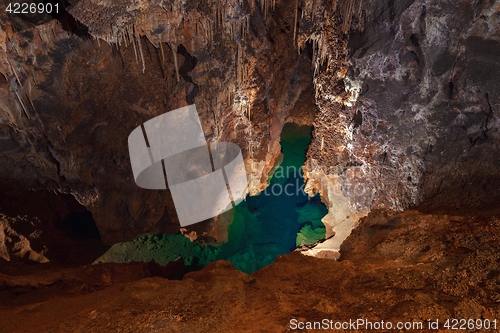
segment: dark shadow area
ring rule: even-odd
[[[100,239],[99,231],[92,216],[91,212],[85,209],[83,212],[72,212],[67,215],[63,220],[60,220],[55,223],[55,226],[65,232],[67,236],[73,240],[87,240],[93,238]]]
[[[33,257],[29,259],[30,251],[21,256],[24,250],[18,251],[19,244],[25,244],[21,239],[26,238],[29,246],[23,245],[23,249],[31,249],[47,258],[51,266],[61,266],[68,267],[90,264],[110,247],[102,244],[99,232],[91,213],[71,195],[49,191],[21,191],[4,184],[0,197],[0,218],[3,218],[6,237],[11,240],[7,245],[11,261],[32,264],[38,262]]]
[[[190,83],[186,90],[186,100],[189,105],[194,103],[194,99],[198,94],[199,90],[199,86],[193,82],[192,78],[189,74],[196,66],[198,62],[197,58],[194,55],[193,57],[181,43],[177,49],[177,53],[183,56],[185,60],[179,69],[179,74],[186,82]]]
[[[31,13],[29,9],[27,13],[23,13],[23,8],[21,7],[18,14],[12,11],[7,13],[16,30],[21,31],[35,26],[44,24],[54,19],[60,22],[63,29],[79,37],[91,39],[91,37],[86,26],[75,19],[67,10],[69,8],[77,3],[79,1],[57,0],[45,0],[39,1],[30,0],[21,2],[21,5],[25,3],[29,5],[34,4],[37,6],[37,12]],[[43,7],[43,10],[38,10],[38,6]],[[5,1],[7,6],[9,2]],[[15,5],[13,1],[11,5]]]

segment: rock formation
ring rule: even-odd
[[[329,72],[330,65],[315,77],[317,103],[319,111],[315,119],[315,139],[310,148],[307,168],[309,175],[311,192],[318,189],[328,201],[331,208],[326,221],[339,235],[311,252],[318,255],[321,247],[337,249],[359,217],[372,209],[384,207],[396,210],[402,210],[414,207],[453,212],[497,204],[499,196],[498,168],[499,130],[498,114],[500,103],[498,86],[493,78],[498,72],[498,12],[500,3],[491,1],[476,2],[460,1],[449,6],[433,1],[406,1],[394,2],[364,1],[362,13],[356,19],[361,25],[354,25],[350,35],[344,74],[337,69]],[[341,87],[336,92],[329,83],[336,73],[342,73]],[[338,103],[342,90],[350,93]]]
[[[267,175],[279,153],[279,134],[286,120],[302,117],[290,113],[301,96],[314,90],[315,118],[303,117],[313,122],[314,132],[305,168],[308,192],[319,192],[330,211],[324,222],[330,239],[308,253],[320,256],[338,249],[362,216],[379,207],[400,210],[411,208],[459,212],[499,202],[499,89],[498,85],[499,1],[457,1],[450,5],[431,0],[380,1],[368,0],[246,1],[114,1],[74,0],[57,18],[7,15],[3,2],[0,6],[0,152],[3,163],[0,169],[1,187],[56,191],[71,194],[92,213],[105,243],[129,240],[145,232],[175,232],[179,229],[168,193],[137,189],[131,176],[126,139],[132,129],[154,116],[193,102],[197,104],[207,140],[236,142],[243,150],[252,195],[265,189]],[[197,236],[218,239],[222,233],[214,220],[184,231]]]
[[[341,322],[363,318],[372,322],[411,323],[427,324],[429,319],[438,320],[442,331],[447,318],[469,318],[482,324],[490,322],[490,331],[498,331],[500,288],[498,241],[500,232],[500,219],[491,216],[475,218],[426,214],[410,211],[399,213],[374,211],[362,219],[361,226],[342,244],[340,261],[313,258],[294,253],[278,258],[275,263],[251,275],[239,271],[224,261],[208,264],[203,270],[186,274],[180,282],[159,277],[173,277],[167,272],[146,264],[107,264],[62,270],[39,268],[35,271],[29,270],[21,277],[12,272],[12,268],[3,266],[0,275],[0,286],[10,286],[1,289],[0,318],[4,332],[76,331],[121,332],[272,332],[291,331],[291,320],[320,322],[324,319]],[[381,332],[360,327],[359,332]],[[422,332],[435,332],[422,325]],[[497,318],[497,329],[492,329]]]
[[[467,318],[498,331],[500,324],[500,250],[500,119],[500,0],[228,0],[66,0],[57,14],[8,14],[6,1],[0,1],[0,301],[0,321],[4,332],[76,331],[93,332],[275,332],[292,330],[291,322],[347,321],[362,318],[373,321],[420,323],[422,332],[431,319],[443,325],[449,318]],[[305,225],[295,244],[304,248],[276,258],[276,262],[249,275],[222,260],[198,267],[215,259],[217,250],[204,245],[224,242],[232,216],[220,217],[180,230],[170,192],[143,190],[134,185],[126,138],[133,129],[153,117],[195,102],[207,141],[235,142],[242,148],[252,196],[266,189],[268,176],[285,157],[280,151],[280,135],[286,121],[314,127],[303,172],[308,194],[319,193],[327,208],[325,238],[309,249],[318,238],[309,222],[320,213],[301,207],[298,220]],[[157,259],[171,262],[87,265],[105,251],[98,234],[105,244],[132,241],[132,255],[115,244],[120,261]],[[179,248],[166,257],[164,242]]]

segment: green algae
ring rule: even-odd
[[[149,262],[153,260],[161,265],[165,265],[170,262],[183,257],[185,266],[197,265],[195,266],[202,266],[215,260],[220,249],[213,247],[203,247],[196,242],[192,242],[187,238],[180,234],[156,234],[145,234],[132,241],[114,244],[107,252],[95,261],[96,263],[111,262],[123,263],[136,262]]]

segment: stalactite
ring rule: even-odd
[[[215,26],[215,22],[211,21],[209,22],[210,26],[210,41],[211,43],[214,39],[215,32],[216,30]]]
[[[38,83],[36,79],[35,71],[33,69],[30,77],[33,82],[33,83],[36,87],[38,84]]]
[[[313,44],[312,47],[312,59],[313,63],[315,62],[316,58],[316,40],[314,39],[312,39]]]
[[[245,41],[244,26],[244,17],[242,22],[239,22],[239,32],[242,40]]]
[[[316,0],[312,0],[311,18],[312,21],[314,22],[316,10]]]
[[[239,87],[241,81],[240,78],[240,45],[238,42],[237,47],[236,64],[236,71],[237,83]]]
[[[218,7],[216,6],[215,8],[217,9],[213,10],[212,11],[212,16],[211,14],[212,19],[215,23],[216,28],[218,25]]]
[[[52,34],[54,38],[54,41],[57,41],[57,37],[55,33],[53,26],[51,29]]]
[[[30,97],[28,95],[27,98],[34,112],[35,111],[36,112],[35,106],[34,105]]]
[[[31,80],[28,79],[27,83],[28,85],[28,93],[27,97],[29,102],[32,107],[33,111],[37,112],[36,111],[33,101],[32,103],[32,101],[31,97],[32,91]]]
[[[141,59],[142,65],[142,71],[144,74],[145,70],[145,61],[143,52],[142,47],[141,39],[139,35],[135,38],[137,38],[138,47]]]
[[[173,54],[174,62],[174,66],[175,66],[177,82],[180,82],[179,68],[178,67],[177,54],[176,49],[171,45],[169,46],[171,47]]]
[[[121,37],[122,35],[124,45],[126,46],[124,47],[128,47],[128,42],[127,38],[128,40],[127,34],[128,30],[126,28],[123,33],[122,31]]]
[[[294,44],[296,42],[297,34],[297,30],[298,12],[298,1],[300,0],[296,0],[295,3],[295,8],[294,25],[294,31],[293,40]]]
[[[7,57],[6,60],[9,65],[10,66],[13,73],[14,74],[19,85],[20,86],[21,86],[21,82],[17,73],[13,66],[8,59]]]
[[[136,40],[132,39],[132,43],[134,51],[135,58],[137,63],[139,62],[138,57],[137,51],[135,43],[135,41]]]
[[[344,8],[342,14],[343,14],[343,18],[342,31],[345,35],[350,29],[352,18],[352,14],[354,9],[355,1],[349,1],[345,1],[344,4]]]
[[[224,24],[224,3],[223,5],[219,10],[219,18],[220,22],[219,26],[223,28]]]
[[[332,0],[332,12],[335,13],[338,5],[338,0]]]
[[[244,72],[244,58],[245,60],[243,53],[243,47],[240,42],[239,49],[239,59],[240,77],[240,82],[244,82],[246,78],[245,79]]]
[[[224,3],[221,8],[220,14],[221,26],[223,28],[224,28],[226,16],[226,12],[225,5]]]
[[[120,46],[121,40],[121,35],[119,34],[118,33],[117,38],[115,44],[117,48],[118,51]]]
[[[255,10],[255,1],[251,1],[252,0],[248,1],[248,2],[250,6],[250,12],[252,12],[252,14]]]
[[[159,45],[161,53],[162,63],[166,62],[165,61],[164,52],[162,44],[163,44],[161,40],[160,39]]]
[[[128,31],[129,44],[134,43],[134,39],[131,31],[130,30],[129,28]]]
[[[205,35],[205,39],[208,44],[210,40],[209,31],[209,26],[208,26],[209,24],[207,20],[205,20],[204,23]]]
[[[328,43],[325,43],[323,40],[323,35],[320,35],[318,42],[318,48],[319,52],[320,64],[323,65],[327,58],[328,54]]]
[[[14,91],[19,101],[23,111],[28,119],[31,119],[28,113],[25,105],[18,93],[17,89],[14,90]]]

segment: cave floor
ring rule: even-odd
[[[500,214],[478,217],[423,214],[415,211],[399,213],[377,211],[370,214],[344,243],[341,250],[342,256],[340,261],[308,257],[296,252],[278,257],[276,262],[250,275],[237,270],[230,262],[220,261],[209,264],[199,271],[188,273],[180,280],[169,280],[160,268],[149,264],[107,264],[66,269],[43,266],[4,266],[0,275],[1,296],[0,317],[3,332],[278,332],[291,330],[290,321],[293,317],[300,321],[341,320],[364,318],[374,321],[411,321],[427,323],[428,319],[444,321],[449,318],[500,319]]]

